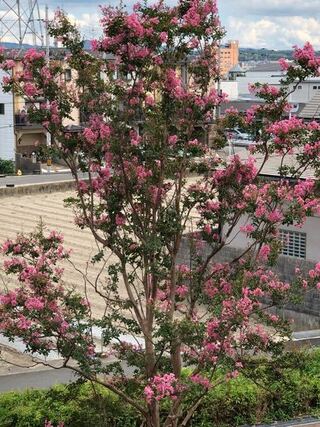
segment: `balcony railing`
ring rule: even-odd
[[[21,128],[26,127],[31,128],[35,128],[39,129],[42,128],[42,125],[38,123],[33,123],[29,121],[29,118],[27,114],[23,113],[17,113],[19,114],[15,114],[15,126]]]

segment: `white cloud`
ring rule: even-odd
[[[258,16],[256,15],[273,16],[292,16],[297,15],[306,16],[308,15],[313,16],[319,14],[319,0],[263,0],[265,1],[257,0],[222,0],[219,2],[220,10],[226,14],[247,15]]]
[[[98,37],[101,35],[101,28],[99,22],[102,16],[97,13],[82,13],[81,15],[77,15],[69,14],[70,21],[76,24],[83,36],[90,39]]]
[[[294,44],[301,45],[308,41],[312,43],[316,49],[320,49],[320,21],[314,18],[306,18],[297,16],[285,17],[276,17],[272,19],[269,17],[262,18],[255,21],[247,19],[240,19],[234,16],[228,18],[226,25],[228,31],[227,34],[228,38],[240,39],[240,44],[244,47],[254,47],[261,48],[263,47],[276,49],[291,48]]]

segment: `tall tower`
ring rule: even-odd
[[[4,42],[13,42],[19,44],[20,48],[25,44],[29,44],[37,46],[44,46],[45,42],[44,38],[43,23],[40,14],[40,10],[38,0],[0,0],[0,44]]]

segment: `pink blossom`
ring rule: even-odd
[[[117,226],[121,226],[125,224],[126,221],[124,215],[122,214],[117,214],[116,217],[116,224]]]
[[[178,136],[176,135],[172,135],[168,137],[168,141],[169,145],[174,145],[176,144],[178,140]]]
[[[203,229],[204,233],[208,234],[209,235],[213,234],[212,233],[212,229],[211,225],[207,223],[207,224],[204,225]]]
[[[145,387],[144,392],[146,399],[149,403],[154,399],[159,400],[159,401],[167,397],[174,399],[176,398],[176,385],[177,381],[175,376],[172,372],[168,374],[154,376],[150,381],[149,385]]]
[[[24,59],[29,62],[32,62],[41,59],[45,57],[45,53],[44,51],[40,51],[34,48],[28,49],[24,56]]]
[[[272,211],[267,215],[267,219],[271,222],[274,223],[279,222],[283,219],[283,215],[281,211],[278,209],[276,209]]]
[[[27,82],[24,84],[24,88],[23,88],[26,95],[27,96],[29,97],[33,97],[38,94],[38,90],[34,84],[29,82]]]
[[[200,375],[201,374],[198,374],[191,376],[190,379],[192,382],[200,385],[204,388],[206,389],[210,389],[212,386],[209,379]]]
[[[188,294],[189,290],[188,286],[184,285],[181,285],[176,288],[176,292],[179,297],[183,298]]]
[[[150,106],[154,106],[155,105],[155,101],[153,96],[149,95],[145,98],[145,101],[146,105]]]
[[[37,297],[31,297],[33,298],[29,298],[25,303],[26,308],[27,308],[30,310],[41,310],[45,307],[44,306],[43,298]]]
[[[286,71],[288,70],[290,65],[288,61],[284,58],[280,58],[278,62],[279,62],[280,67],[282,71]]]
[[[160,36],[160,41],[163,43],[167,42],[168,38],[168,34],[165,32],[161,32],[159,38]]]
[[[144,34],[144,28],[140,21],[139,20],[139,16],[135,13],[134,13],[126,17],[126,23],[129,29],[137,36],[142,37]]]
[[[103,123],[102,123],[100,127],[100,135],[101,139],[107,139],[109,138],[111,134],[111,130],[109,126],[107,124]]]
[[[85,128],[83,132],[83,135],[85,139],[90,145],[94,145],[97,141],[98,140],[98,136],[97,132],[95,132],[90,128]]]
[[[91,48],[93,51],[97,51],[99,48],[100,44],[98,40],[94,39],[95,40],[91,40]]]
[[[242,232],[250,234],[251,233],[255,230],[255,227],[251,224],[247,224],[249,225],[242,226],[240,227],[240,231],[242,231]]]
[[[271,250],[269,245],[267,244],[263,244],[259,252],[259,258],[265,261],[267,260],[270,254]]]

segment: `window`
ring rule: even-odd
[[[303,89],[302,88],[302,85],[300,85],[296,88],[299,90]]]
[[[317,90],[317,86],[313,86],[313,90]]]
[[[288,230],[280,229],[280,238],[282,241],[283,246],[282,247],[282,255],[291,257],[300,258],[306,259],[306,233],[299,232]]]
[[[4,103],[0,103],[0,115],[4,115],[5,113],[5,104]]]
[[[72,76],[71,69],[66,69],[65,72],[65,81],[71,81]]]

